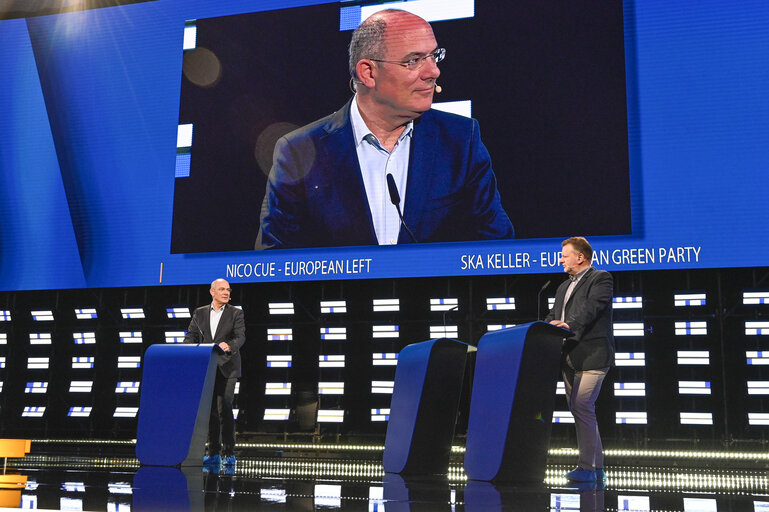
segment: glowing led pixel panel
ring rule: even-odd
[[[711,381],[679,381],[679,395],[711,395]]]
[[[458,310],[458,306],[459,306],[457,298],[434,298],[430,300],[430,310],[434,312],[443,312],[452,310],[454,311]]]
[[[617,511],[626,511],[649,512],[651,511],[649,496],[640,496],[634,495],[628,496],[618,495],[617,500]]]
[[[294,315],[294,302],[272,302],[268,304],[269,314],[274,315]]]
[[[119,334],[121,344],[139,344],[143,343],[143,337],[141,331],[121,331]]]
[[[344,395],[344,382],[318,382],[318,395]]]
[[[268,408],[264,410],[263,420],[268,421],[288,421],[290,413],[290,409],[270,409]]]
[[[196,20],[186,20],[185,24],[183,40],[183,50],[188,50],[196,48],[197,29],[196,24]]]
[[[743,294],[743,305],[758,305],[769,304],[769,291],[744,291]],[[2,315],[2,311],[0,311],[0,316]]]
[[[52,337],[51,333],[29,333],[29,341],[30,345],[52,345]]]
[[[626,322],[622,323],[613,323],[614,335],[616,337],[627,337],[644,336],[644,324],[641,322]]]
[[[373,353],[372,356],[372,366],[396,366],[398,361],[398,353]]]
[[[765,336],[769,335],[769,322],[765,321],[745,321],[745,335]]]
[[[190,308],[186,307],[174,307],[166,309],[168,319],[175,318],[191,318]]]
[[[145,319],[145,314],[143,308],[121,308],[121,314],[123,319]]]
[[[317,423],[343,423],[345,410],[337,410],[319,409],[317,412]]]
[[[674,294],[674,307],[685,307],[702,306],[706,305],[706,293],[681,293],[679,294]]]
[[[504,310],[515,310],[516,308],[515,297],[502,297],[498,298],[486,298],[486,307],[487,311]]]
[[[293,332],[292,328],[267,328],[267,341],[293,341]]]
[[[314,488],[314,506],[321,508],[341,508],[341,485],[316,484]]]
[[[140,381],[119,381],[116,386],[115,393],[122,394],[129,393],[134,394],[138,394],[140,385]]]
[[[345,355],[319,355],[319,367],[324,368],[345,368]]]
[[[0,310],[0,322],[10,322],[12,319],[11,312],[8,310]]]
[[[759,412],[754,413],[748,412],[748,421],[749,425],[754,426],[764,426],[769,425],[769,413],[757,413]]]
[[[638,296],[626,296],[624,297],[618,296],[613,298],[613,309],[642,309],[643,305],[642,297]]]
[[[364,5],[357,9],[353,7],[341,7],[339,16],[351,26],[340,25],[340,30],[353,30],[360,22],[376,12],[386,8],[406,10],[415,14],[430,22],[468,18],[474,17],[475,0],[464,0],[449,2],[442,0],[409,0],[397,2],[381,2]],[[348,10],[350,14],[345,15]]]
[[[580,494],[558,493],[551,493],[550,498],[550,511],[575,510],[580,510]]]
[[[321,309],[321,313],[326,314],[340,314],[347,313],[347,306],[346,301],[342,300],[338,300],[336,301],[321,301],[320,305]]]
[[[78,406],[70,407],[67,416],[70,417],[89,417],[92,411],[92,407],[88,406],[76,407]]]
[[[113,414],[113,418],[136,418],[138,411],[138,407],[116,407]]]
[[[677,351],[677,361],[678,365],[710,365],[709,351]]]
[[[399,299],[373,299],[372,303],[372,307],[374,312],[397,312],[400,310],[400,306]]]
[[[490,332],[496,331],[511,327],[513,327],[517,324],[488,324],[487,327],[487,331]]]
[[[165,337],[165,343],[183,343],[186,333],[187,332],[181,331],[167,331],[164,333]]]
[[[748,395],[769,395],[769,381],[747,381],[747,391]]]
[[[45,406],[25,406],[21,414],[22,417],[40,418],[44,415],[46,408]]]
[[[642,397],[646,396],[645,387],[645,383],[641,382],[614,382],[614,395],[619,397],[624,396],[629,396]]]
[[[265,385],[265,395],[290,395],[291,393],[292,386],[290,382],[266,382]]]
[[[95,308],[75,308],[74,311],[77,320],[95,319],[99,318],[97,312]]]
[[[565,396],[566,392],[565,391],[565,385],[560,379],[557,383],[556,390],[556,396],[561,395]]]
[[[88,393],[92,392],[93,385],[93,381],[70,381],[69,393]]]
[[[124,369],[133,368],[137,368],[137,369],[141,367],[141,356],[118,356],[117,368]]]
[[[399,325],[372,325],[372,338],[379,339],[395,339],[399,338]]]
[[[27,362],[27,369],[49,369],[49,357],[28,357]]]
[[[458,326],[454,325],[447,325],[445,326],[441,325],[439,326],[430,326],[429,331],[430,338],[439,338],[443,337],[450,338],[458,338]]]
[[[647,423],[647,412],[637,412],[617,411],[615,414],[615,424],[623,424],[646,425]]]
[[[320,328],[320,339],[324,340],[347,341],[347,329],[344,327],[329,327],[325,328]]]
[[[87,344],[96,344],[96,336],[94,332],[77,332],[73,334],[73,340],[74,344],[78,345]]]
[[[85,356],[81,357],[72,357],[72,361],[71,365],[72,369],[90,369],[94,368],[95,364],[95,357],[91,356]]]
[[[48,387],[48,382],[26,382],[25,393],[39,394],[43,394],[47,393]]]
[[[677,336],[692,335],[707,335],[707,321],[677,321],[675,324],[675,333]]]
[[[269,368],[288,368],[292,366],[292,355],[267,355],[266,362],[266,366]]]
[[[713,425],[713,417],[712,413],[702,412],[680,412],[680,424],[685,425]]]
[[[285,489],[271,488],[266,489],[264,488],[260,490],[260,499],[263,501],[273,503],[281,503],[285,504],[287,501],[287,493]]]
[[[769,365],[769,351],[746,351],[746,357],[748,365]]]
[[[33,321],[53,321],[54,319],[53,310],[34,310],[30,312],[32,317]]]
[[[573,416],[570,411],[553,411],[552,423],[569,423],[573,424],[575,421]]]
[[[645,352],[617,352],[615,355],[615,366],[645,366]]]
[[[383,409],[371,409],[371,422],[385,422],[389,421],[390,408],[385,408]]]
[[[394,381],[371,381],[371,394],[392,394],[394,386]]]
[[[0,333],[0,345],[7,345],[7,333]]]

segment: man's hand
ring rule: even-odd
[[[570,328],[568,324],[562,321],[558,320],[553,320],[549,323],[556,326],[562,328],[570,330]]]
[[[224,351],[224,352],[229,353],[231,352],[231,348],[229,344],[225,342],[222,342],[217,345]]]

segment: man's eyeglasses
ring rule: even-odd
[[[441,62],[445,58],[446,52],[446,48],[439,48],[427,55],[414,57],[410,59],[402,61],[397,61],[374,59],[369,59],[376,62],[378,62],[398,64],[405,67],[411,71],[419,69],[423,66],[428,59],[432,59],[436,64]]]

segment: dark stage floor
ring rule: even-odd
[[[51,442],[33,442],[32,453],[23,459],[8,459],[8,473],[27,475],[26,489],[0,491],[0,505],[51,510],[117,511],[167,511],[171,510],[230,511],[270,510],[283,511],[335,510],[352,511],[552,511],[599,510],[716,512],[769,512],[769,474],[766,470],[767,457],[760,451],[741,455],[706,452],[651,452],[613,450],[607,452],[608,483],[604,486],[569,484],[561,475],[569,469],[575,450],[551,450],[544,482],[526,484],[492,484],[466,480],[461,463],[461,451],[457,451],[457,462],[452,462],[448,475],[407,479],[384,473],[381,464],[381,448],[339,445],[313,446],[267,444],[240,446],[241,455],[234,471],[206,472],[200,468],[185,469],[141,467],[131,455],[130,444],[76,445],[59,444],[54,450]]]

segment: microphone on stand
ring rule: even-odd
[[[538,293],[537,296],[537,320],[539,321],[541,318],[540,312],[541,310],[541,295],[544,290],[551,284],[551,280],[548,280],[541,288]]]
[[[446,324],[446,316],[449,312],[458,310],[459,305],[456,305],[451,308],[443,312],[443,324],[444,330],[445,332]]]
[[[390,199],[393,205],[395,205],[398,213],[401,225],[405,228],[411,239],[414,243],[418,243],[415,237],[404,221],[400,206],[400,196],[393,176],[390,172],[386,176],[387,183]]]

